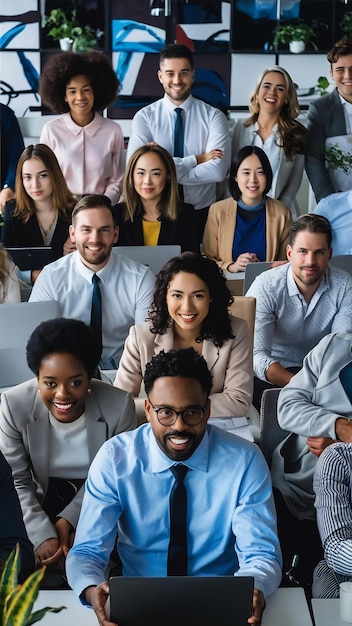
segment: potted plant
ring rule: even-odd
[[[350,39],[352,38],[352,13],[351,11],[347,11],[344,15],[340,23],[339,24],[342,34],[341,33],[341,38],[345,38]]]
[[[32,613],[32,608],[38,594],[40,584],[45,572],[45,566],[34,572],[26,579],[22,585],[18,585],[18,576],[20,565],[20,553],[18,542],[6,561],[0,580],[0,624],[3,626],[29,626],[41,620],[47,612],[52,612],[57,613],[66,607],[61,607],[55,608],[47,607]]]
[[[69,19],[61,9],[53,9],[49,16],[44,16],[42,22],[42,26],[51,28],[47,34],[55,40],[59,40],[61,49],[66,50],[72,49],[76,52],[82,52],[91,49],[96,45],[96,41],[93,30],[89,25],[81,26],[78,21],[76,10],[73,10]]]
[[[307,44],[309,43],[313,46],[314,50],[319,50],[313,40],[317,35],[319,28],[324,25],[317,20],[313,20],[311,25],[306,24],[302,19],[298,19],[292,22],[279,25],[275,31],[273,43],[275,49],[277,50],[279,43],[288,44],[291,52],[296,53],[300,53],[304,51]]]

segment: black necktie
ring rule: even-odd
[[[169,504],[170,508],[170,539],[168,551],[167,572],[168,576],[187,576],[187,531],[186,527],[187,511],[187,492],[183,482],[188,469],[184,464],[171,466],[170,470],[176,478],[171,491]]]
[[[91,319],[90,324],[93,329],[102,341],[102,307],[101,294],[99,284],[100,279],[95,272],[92,277],[93,289],[91,311]]]
[[[174,110],[176,114],[175,124],[174,129],[174,152],[173,156],[178,157],[184,157],[184,129],[182,115],[182,108],[175,108]]]

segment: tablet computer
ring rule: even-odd
[[[49,246],[45,246],[41,247],[10,247],[6,248],[7,251],[20,270],[41,270],[46,265],[52,261],[52,248]]]

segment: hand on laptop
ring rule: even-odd
[[[262,591],[258,590],[259,589],[254,589],[253,596],[253,615],[246,621],[254,626],[260,626],[261,622],[262,614],[266,605],[264,596]]]
[[[101,585],[87,587],[84,592],[85,599],[93,608],[97,616],[100,626],[119,626],[114,622],[109,621],[106,613],[105,606],[109,596],[109,585],[106,581],[100,584]]]

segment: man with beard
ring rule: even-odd
[[[301,367],[305,356],[325,335],[331,332],[352,332],[352,278],[345,272],[330,265],[332,232],[329,222],[324,216],[308,214],[300,216],[291,226],[287,256],[289,263],[262,273],[252,284],[246,295],[256,297],[256,311],[254,345],[254,395],[253,404],[259,410],[261,397],[264,389],[272,387],[284,387]]]
[[[230,575],[254,577],[253,615],[247,620],[250,624],[259,626],[266,597],[276,589],[281,579],[281,554],[276,532],[276,520],[268,467],[258,446],[207,423],[210,412],[211,375],[204,358],[192,348],[157,353],[146,366],[144,380],[147,397],[145,404],[147,423],[132,432],[114,437],[101,448],[91,466],[74,545],[66,562],[69,583],[83,603],[92,605],[102,626],[115,626],[107,618],[104,607],[109,591],[105,571],[118,533],[117,549],[121,559],[123,576],[160,576],[173,575],[206,576]],[[185,531],[178,543],[177,564],[173,554],[171,501],[177,471],[182,472],[187,502],[184,512]],[[183,507],[178,499],[178,511]]]
[[[97,289],[95,283],[98,282],[100,315],[99,325],[103,346],[102,358],[100,362],[100,369],[116,369],[131,325],[145,321],[152,298],[154,287],[155,277],[147,267],[129,259],[111,253],[113,245],[118,241],[118,227],[110,201],[105,195],[87,195],[78,202],[73,210],[70,231],[71,239],[77,250],[48,265],[43,269],[31,293],[30,302],[56,300],[60,302],[60,312],[62,317],[79,319],[99,332],[95,320],[97,316],[93,295]]]

